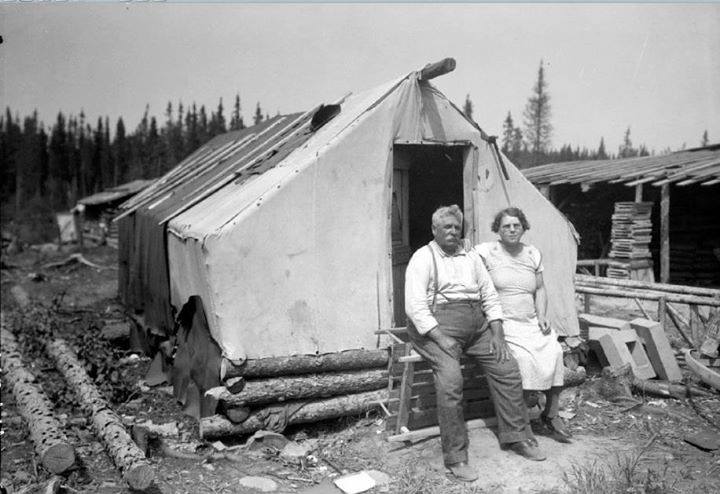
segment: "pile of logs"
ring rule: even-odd
[[[228,360],[224,360],[221,369],[221,379],[225,385],[206,391],[205,398],[215,403],[216,414],[200,420],[200,435],[207,440],[226,436],[247,434],[263,429],[281,432],[287,425],[313,422],[344,416],[360,414],[377,407],[387,398],[389,349],[366,350],[360,349],[320,355],[304,355],[246,360],[243,365],[235,365]]]
[[[137,491],[144,491],[154,484],[154,471],[144,454],[133,441],[120,418],[94,384],[72,347],[63,340],[50,337],[45,342],[45,353],[50,357],[74,393],[83,410],[91,419],[93,431],[104,446],[130,488]],[[27,424],[35,450],[43,466],[56,475],[67,471],[76,463],[76,453],[63,431],[63,427],[54,414],[54,404],[45,395],[35,376],[24,367],[22,354],[14,335],[6,326],[4,313],[0,312],[0,332],[2,348],[1,360],[4,380],[12,391],[19,411]]]
[[[652,209],[652,202],[616,202],[612,218],[610,258],[622,259],[625,264],[621,266],[608,266],[606,275],[611,278],[620,278],[629,279],[631,275],[630,270],[649,267],[651,254],[649,248],[652,225],[650,217]]]
[[[33,374],[25,368],[15,337],[5,326],[4,315],[0,313],[0,342],[2,346],[1,362],[5,380],[14,395],[20,413],[28,425],[31,439],[41,463],[49,471],[55,474],[63,473],[73,466],[76,458],[74,449],[63,431],[62,426],[54,415],[52,402],[48,399]]]

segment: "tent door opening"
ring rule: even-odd
[[[464,180],[465,176],[472,177],[472,163],[468,160],[470,145],[463,143],[454,143],[450,145],[422,144],[396,144],[393,149],[393,173],[391,211],[392,265],[393,273],[393,318],[395,328],[406,325],[404,298],[405,269],[412,254],[432,240],[431,221],[433,212],[439,207],[456,204],[463,209],[465,216],[463,236],[474,240],[474,232],[469,231],[472,227],[472,185],[469,180]]]

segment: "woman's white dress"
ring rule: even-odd
[[[531,245],[522,244],[522,249],[515,255],[509,254],[498,241],[479,244],[475,249],[484,261],[500,298],[504,314],[503,325],[506,341],[520,368],[524,390],[544,390],[554,386],[563,386],[563,352],[554,330],[544,336],[539,328],[534,299],[536,288],[536,274],[543,271],[541,253]]]

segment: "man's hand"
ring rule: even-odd
[[[550,323],[547,319],[538,317],[538,321],[539,327],[543,335],[549,335],[551,330]]]
[[[492,332],[491,343],[491,349],[496,358],[496,362],[503,362],[510,359],[510,351],[505,340],[501,320],[495,320],[490,322],[490,331]]]
[[[438,327],[436,326],[424,335],[432,340],[447,354],[454,358],[459,358],[462,351],[458,342],[453,338],[442,333]]]

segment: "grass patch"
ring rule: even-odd
[[[570,494],[668,494],[678,492],[675,487],[676,481],[671,481],[668,477],[669,463],[665,460],[661,466],[645,469],[641,467],[641,462],[647,455],[657,436],[656,435],[642,447],[635,451],[628,453],[615,453],[613,460],[606,463],[594,462],[582,465],[573,465],[571,471],[564,474],[564,481]]]

